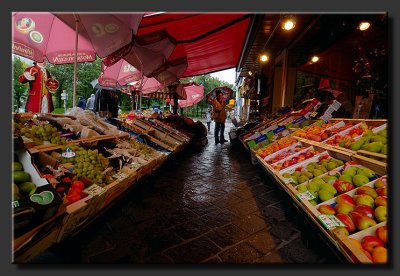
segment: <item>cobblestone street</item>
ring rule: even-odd
[[[283,194],[259,167],[251,164],[250,155],[239,146],[233,147],[228,143],[215,145],[212,133],[214,123],[208,136],[209,142],[206,146],[197,152],[185,151],[129,192],[110,209],[75,237],[66,240],[51,249],[67,263],[254,263],[335,263],[340,262],[315,235],[311,234],[316,245],[310,244],[305,245],[304,236],[308,230],[303,228],[297,212],[290,212]],[[231,124],[227,124],[225,139],[228,139],[228,132]]]

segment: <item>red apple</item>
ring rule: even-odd
[[[374,214],[375,214],[376,219],[380,222],[386,221],[387,219],[387,206],[378,206],[375,210]]]
[[[355,225],[353,221],[350,217],[349,215],[343,214],[337,214],[336,217],[344,223],[348,232],[352,232],[356,230]]]
[[[336,210],[331,206],[326,204],[321,204],[323,205],[320,205],[318,209],[320,213],[325,214],[334,215],[336,214]]]
[[[336,203],[345,203],[354,207],[356,206],[356,204],[352,197],[346,194],[342,194],[336,197]]]
[[[385,196],[378,196],[375,200],[375,205],[378,206],[387,206],[387,197]]]
[[[377,192],[372,188],[368,186],[362,186],[357,189],[355,194],[358,195],[365,194],[370,196],[374,199],[378,196]]]
[[[354,212],[351,212],[349,216],[350,216],[358,230],[363,230],[368,228],[377,224],[375,220],[369,217],[363,215],[357,212],[353,211]]]
[[[374,248],[379,246],[384,247],[384,245],[382,241],[378,238],[374,236],[369,235],[364,237],[363,237],[361,241],[362,248],[371,253],[373,253],[372,252]]]
[[[364,194],[360,194],[362,195],[354,195],[353,198],[357,205],[366,205],[372,207],[374,207],[374,200],[371,196]]]
[[[387,187],[380,187],[382,188],[377,188],[376,191],[379,196],[387,196]]]
[[[354,210],[354,211],[366,216],[367,216],[373,219],[374,217],[374,209],[369,206],[365,205],[358,205]]]
[[[348,214],[353,211],[354,211],[354,207],[348,204],[344,203],[340,203],[336,204],[334,208],[335,208],[335,209],[338,214]]]
[[[375,233],[377,237],[385,243],[387,243],[387,226],[382,226],[378,228],[377,228]]]

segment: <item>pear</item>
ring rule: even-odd
[[[320,190],[318,191],[325,190],[333,194],[334,195],[338,194],[337,193],[336,189],[331,185],[327,183],[324,183],[320,185]]]
[[[347,169],[343,171],[342,175],[350,175],[352,178],[355,174],[356,176],[357,170],[357,168],[355,167],[351,167],[347,168]]]
[[[354,178],[350,175],[346,175],[342,174],[339,178],[339,180],[346,181],[352,183],[352,178]]]
[[[383,142],[374,142],[367,144],[366,150],[372,152],[379,153],[381,150],[383,146]]]
[[[358,187],[370,182],[368,177],[365,177],[367,176],[360,174],[358,174],[354,176],[352,180],[353,180],[353,184],[357,186]]]
[[[322,201],[326,201],[330,199],[334,198],[334,194],[327,190],[323,189],[321,190],[319,190],[318,193],[319,199]]]
[[[301,184],[297,186],[297,190],[301,193],[307,191],[307,186],[305,184]]]
[[[387,129],[384,129],[382,130],[377,133],[379,136],[387,138]]]
[[[361,168],[357,170],[357,174],[360,174],[366,176],[367,178],[371,178],[375,176],[375,172],[372,170],[368,168]]]
[[[323,171],[319,169],[315,169],[313,172],[313,175],[316,177],[323,174]]]

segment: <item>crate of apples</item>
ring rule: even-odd
[[[318,206],[319,213],[334,215],[343,222],[346,226],[343,230],[346,235],[352,234],[367,229],[376,225],[379,223],[387,221],[387,180],[386,175],[374,181],[359,187],[355,190],[339,195],[335,198],[325,203]]]
[[[299,163],[305,160],[313,157],[318,154],[319,154],[319,152],[312,148],[309,149],[283,161],[273,165],[273,168],[278,171],[294,165]]]
[[[388,230],[385,222],[384,225],[380,224],[362,233],[355,235],[350,236],[347,241],[351,242],[359,251],[359,253],[363,254],[372,262],[378,264],[386,264],[388,260],[388,252],[387,248],[388,240]],[[352,258],[355,262],[359,262],[356,256],[353,251]]]

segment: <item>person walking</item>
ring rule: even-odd
[[[215,144],[228,142],[224,138],[225,122],[227,115],[225,109],[223,97],[223,93],[219,90],[217,90],[216,93],[216,99],[212,99],[211,103],[213,106],[213,119],[215,122],[215,128],[214,132],[215,140]]]
[[[210,127],[212,119],[211,110],[212,109],[208,108],[205,114],[206,121],[207,125],[208,132],[210,132]]]
[[[86,107],[86,103],[83,96],[80,96],[79,99],[77,106],[81,108],[81,109],[85,109]]]
[[[92,97],[88,98],[86,106],[86,109],[93,111],[94,111],[95,98],[95,94],[91,94],[91,96]]]

